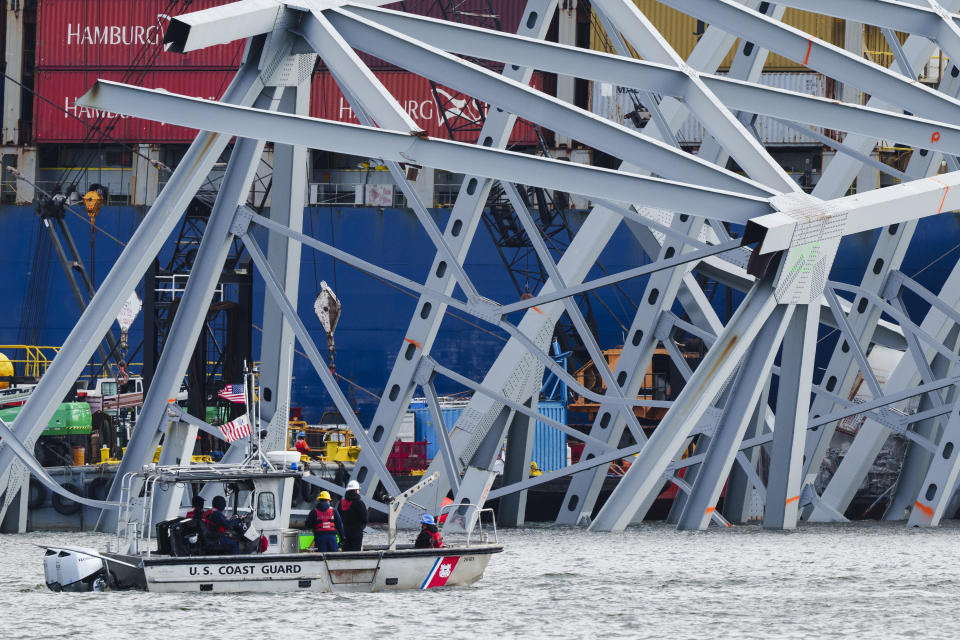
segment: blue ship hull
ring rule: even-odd
[[[379,396],[400,347],[417,300],[409,294],[305,248],[300,277],[300,306],[306,323],[321,349],[325,343],[323,331],[311,310],[322,279],[328,281],[342,301],[343,311],[336,334],[337,372]],[[6,310],[0,317],[0,344],[18,344],[22,318],[36,317],[35,344],[58,345],[64,341],[80,314],[55,256],[48,250],[36,273],[47,288],[37,304],[28,302],[27,293],[38,243],[49,243],[31,206],[0,206],[0,291]],[[423,281],[436,252],[413,214],[407,209],[342,208],[307,208],[304,232],[416,281]],[[437,360],[479,381],[504,343],[504,335],[473,319],[446,317],[432,352]],[[936,292],[956,258],[960,233],[960,225],[953,213],[922,221],[902,269]],[[486,229],[480,225],[465,269],[482,294],[503,304],[517,299],[518,295]],[[641,296],[645,279],[637,279],[623,284],[621,292],[605,289],[593,300],[601,345],[605,348],[621,345],[637,299]],[[306,420],[317,420],[330,403],[307,359],[295,358],[293,406],[302,406]],[[849,282],[859,281],[872,248],[872,236],[846,238],[831,278]],[[600,258],[605,269],[610,273],[642,264],[647,260],[627,230],[620,229]],[[97,218],[98,227],[122,241],[128,241],[144,211],[136,207],[103,207]],[[94,275],[99,284],[123,248],[101,232],[94,237],[95,247]],[[89,226],[81,219],[68,215],[67,221],[85,261],[89,261]],[[349,392],[362,416],[369,416],[377,401],[373,396],[356,388]],[[254,324],[262,327],[258,307],[263,295],[262,280],[254,279]],[[131,349],[142,340],[142,317],[130,331]],[[713,299],[720,315],[724,314],[725,298],[721,290]],[[434,211],[441,229],[446,222],[447,210]],[[926,311],[922,304],[910,304],[911,313],[919,315]],[[253,331],[254,355],[259,353],[260,333]],[[441,383],[441,393],[461,390]]]

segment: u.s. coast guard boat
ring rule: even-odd
[[[437,479],[435,473],[389,502],[389,536],[387,545],[366,546],[359,552],[318,553],[300,550],[300,531],[289,528],[293,483],[304,474],[284,451],[238,465],[149,466],[124,478],[121,521],[129,523],[117,533],[117,548],[124,552],[63,547],[47,547],[44,563],[46,585],[54,590],[83,591],[111,589],[138,589],[156,592],[283,592],[287,591],[354,592],[469,586],[481,578],[492,555],[501,552],[491,511],[458,504],[458,514],[473,510],[464,520],[473,522],[454,546],[437,549],[416,549],[410,544],[397,544],[396,520],[407,498]],[[227,498],[228,510],[236,518],[240,555],[222,555],[223,550],[197,519],[177,518],[154,524],[150,521],[154,494],[179,484],[193,485],[196,490],[212,486]],[[488,512],[490,517],[485,533],[483,521]]]

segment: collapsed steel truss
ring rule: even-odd
[[[561,476],[573,476],[557,521],[616,531],[644,516],[666,481],[681,488],[672,517],[683,530],[744,521],[754,491],[764,500],[764,526],[791,529],[800,518],[839,521],[888,435],[899,434],[912,444],[886,516],[932,527],[947,513],[960,473],[960,405],[956,403],[960,270],[956,265],[938,294],[927,290],[898,270],[919,219],[960,208],[960,171],[938,175],[942,160],[960,170],[950,151],[960,147],[960,74],[949,73],[937,92],[915,81],[936,46],[960,61],[959,0],[929,1],[929,8],[892,0],[790,1],[660,0],[711,25],[685,62],[630,0],[592,1],[617,53],[590,51],[543,41],[558,0],[529,0],[516,36],[387,10],[377,1],[245,0],[174,19],[166,36],[172,49],[183,52],[246,38],[244,62],[220,103],[99,80],[79,104],[202,130],[12,426],[19,445],[0,448],[0,486],[7,485],[0,520],[20,494],[20,519],[25,519],[26,466],[14,457],[32,445],[232,136],[238,136],[199,251],[118,478],[148,462],[164,433],[164,462],[186,455],[199,422],[170,410],[232,239],[241,238],[266,284],[262,361],[263,419],[268,422],[268,446],[283,447],[289,403],[292,345],[298,341],[363,446],[354,474],[369,498],[380,481],[393,496],[397,487],[384,466],[410,398],[419,385],[437,424],[443,424],[433,379],[440,375],[474,390],[472,401],[449,435],[439,428],[440,454],[434,462],[459,504],[499,497],[522,515],[524,490]],[[295,309],[302,245],[419,294],[418,303],[371,425],[360,425]],[[302,234],[307,147],[382,158],[438,252],[425,282],[417,282]],[[478,292],[463,266],[493,181],[499,181],[550,280],[529,299],[501,305]],[[492,105],[476,145],[428,138],[355,53],[358,49]],[[765,151],[750,124],[759,113],[800,128],[823,127],[847,133],[814,192],[807,195]],[[628,87],[650,94],[651,123],[641,131],[605,120],[528,87],[533,68]],[[615,369],[611,371],[572,296],[644,275],[647,287]],[[431,356],[431,348],[448,307],[505,331],[511,338],[482,381],[471,380]],[[889,70],[780,22],[786,5],[911,34],[904,44],[890,37],[897,63]],[[555,261],[513,182],[584,195],[596,205],[560,259]],[[517,116],[578,139],[623,161],[618,171],[503,151]],[[871,95],[868,105],[842,103],[763,86],[757,82],[769,50]],[[545,366],[600,409],[588,435],[539,416],[535,404]],[[602,395],[582,387],[545,354],[556,322],[565,313],[578,332],[607,388]],[[539,477],[527,477],[533,422],[537,418],[586,442],[581,462]],[[410,164],[466,174],[446,227],[440,230],[405,177]],[[307,118],[310,77],[317,54],[325,61],[362,124],[358,126]],[[628,227],[652,261],[647,265],[584,282],[602,249],[620,225]],[[688,379],[673,402],[636,399],[654,350],[662,340]],[[882,229],[859,287],[828,280],[843,235]],[[843,462],[821,494],[813,485],[839,419],[859,414],[867,417]],[[275,144],[274,184],[269,218],[253,212],[245,202],[266,139]],[[726,326],[717,318],[693,274],[695,270],[747,293]],[[902,173],[869,158],[878,138],[892,137],[919,150]],[[844,196],[864,163],[900,178],[900,185]],[[670,338],[676,328],[700,336],[711,348],[692,372]],[[821,384],[814,385],[813,367],[820,324],[841,332]],[[636,454],[636,460],[591,521],[608,462]],[[893,374],[881,385],[866,358],[875,344],[904,352]],[[695,155],[680,150],[675,134],[690,112],[710,134]],[[669,409],[649,439],[634,415],[637,405]],[[910,320],[899,295],[907,289],[931,305],[919,326]],[[493,463],[506,437],[510,454],[503,487],[491,492]],[[738,35],[741,42],[728,75],[714,73]],[[861,379],[873,398],[861,404],[848,399]],[[499,75],[457,56],[505,63]],[[255,225],[269,231],[266,254],[251,233]],[[756,470],[760,447],[771,459],[766,478]],[[746,226],[742,239],[731,238],[724,223]],[[745,177],[725,169],[728,157],[744,169]],[[625,428],[637,444],[618,449]],[[680,458],[695,436],[697,455]],[[681,303],[689,323],[670,312]],[[723,515],[715,508],[726,485]]]

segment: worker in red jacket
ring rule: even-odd
[[[299,452],[301,456],[309,456],[311,449],[307,443],[305,439],[305,432],[301,431],[297,433],[297,438],[295,444],[295,449]]]

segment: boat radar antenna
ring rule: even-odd
[[[255,365],[251,367],[249,361],[244,360],[244,397],[246,412],[250,426],[250,431],[247,437],[247,444],[245,454],[245,463],[251,463],[256,459],[260,464],[272,469],[273,465],[263,453],[260,425],[260,395],[256,388],[259,371]]]

